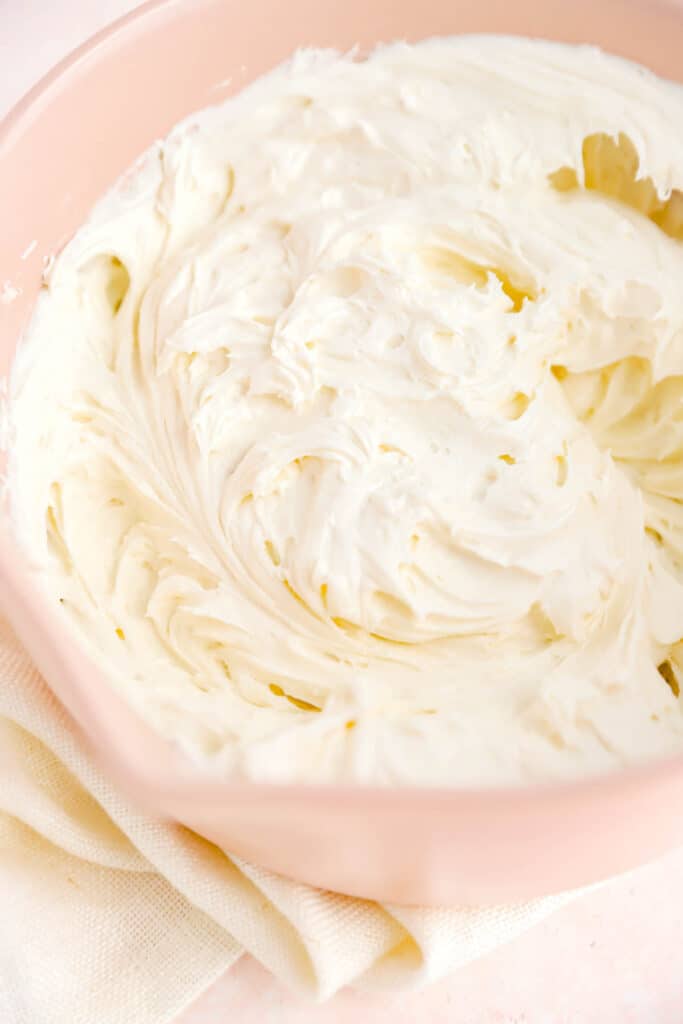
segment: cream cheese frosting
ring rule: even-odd
[[[365,59],[307,50],[229,101],[190,118],[149,151],[103,200],[54,263],[10,380],[8,510],[37,574],[112,682],[156,728],[217,772],[271,781],[353,781],[386,784],[489,784],[572,778],[683,750],[683,718],[678,695],[683,653],[683,89],[595,49],[500,37],[464,37],[382,47]]]

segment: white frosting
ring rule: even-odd
[[[260,779],[462,784],[565,778],[683,749],[683,719],[675,690],[683,615],[683,247],[676,237],[683,169],[683,90],[598,51],[516,39],[464,38],[382,48],[362,64],[330,53],[303,53],[232,101],[183,123],[102,200],[54,265],[12,378],[11,512],[31,559],[110,677],[152,724],[219,770]],[[595,190],[585,138],[621,134],[623,146],[602,139],[601,159],[630,152],[638,173],[600,171],[657,220]],[[548,179],[561,168],[574,168],[578,187],[561,193]]]

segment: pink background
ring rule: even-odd
[[[367,996],[347,991],[322,1007],[311,1006],[293,996],[246,956],[179,1019],[176,1024],[305,1024],[311,1023],[407,1024],[444,1021],[450,1024],[683,1024],[683,971],[680,966],[683,943],[683,850],[580,899],[516,941],[464,969],[426,992],[397,996]],[[137,4],[126,0],[0,0],[0,116],[52,64],[94,31]]]

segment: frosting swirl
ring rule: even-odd
[[[152,150],[105,199],[58,258],[17,361],[12,383],[10,499],[17,530],[55,598],[104,660],[107,673],[152,724],[221,771],[274,780],[462,784],[564,778],[683,748],[683,722],[677,696],[683,653],[683,143],[670,130],[683,116],[683,90],[595,50],[513,39],[463,38],[380,48],[365,62],[306,51],[226,104],[193,117]]]

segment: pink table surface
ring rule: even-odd
[[[519,938],[423,992],[393,996],[366,995],[347,990],[325,1005],[316,1007],[293,996],[247,955],[177,1019],[176,1024],[405,1024],[673,1024],[683,1024],[683,849],[576,901]],[[58,59],[103,25],[136,6],[135,0],[0,0],[0,116]]]

